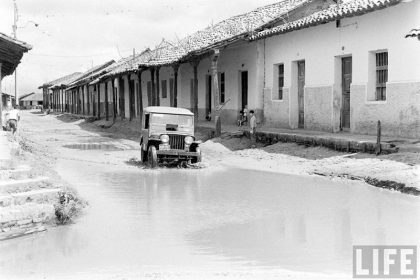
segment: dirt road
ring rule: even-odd
[[[8,279],[198,279],[351,279],[352,246],[356,244],[416,244],[420,231],[418,216],[420,212],[418,197],[375,188],[361,182],[307,175],[310,169],[318,167],[316,161],[277,154],[269,154],[260,150],[245,150],[234,152],[215,142],[204,143],[206,167],[202,169],[143,169],[128,160],[138,156],[138,145],[135,139],[135,130],[127,135],[116,135],[68,117],[45,116],[23,111],[21,133],[29,147],[44,151],[46,158],[52,159],[52,166],[62,180],[77,190],[80,196],[89,201],[89,207],[73,224],[48,229],[43,233],[0,242],[0,275]]]

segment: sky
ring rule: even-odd
[[[148,47],[153,48],[159,44],[163,38],[167,40],[176,40],[229,17],[247,12],[261,6],[276,2],[276,0],[214,0],[210,1],[198,0],[44,0],[16,0],[19,16],[17,38],[33,46],[32,50],[25,54],[17,71],[19,95],[39,91],[38,87],[44,83],[74,72],[83,72],[94,66],[113,59],[116,60],[141,51]],[[13,0],[0,0],[0,32],[11,36],[14,15]],[[3,92],[14,93],[14,78],[10,76],[4,79],[2,83]],[[33,22],[38,23],[37,28]]]

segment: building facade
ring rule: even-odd
[[[419,138],[420,134],[420,45],[418,41],[405,38],[408,30],[420,25],[420,1],[382,0],[345,0],[337,2],[326,0],[296,0],[266,6],[246,14],[231,18],[187,37],[174,44],[163,42],[154,50],[148,50],[117,62],[92,77],[88,75],[84,83],[65,93],[70,96],[63,100],[72,108],[89,108],[82,113],[108,119],[118,117],[132,120],[141,117],[143,106],[174,106],[192,109],[198,121],[204,121],[206,116],[219,110],[223,124],[235,124],[241,110],[245,108],[256,111],[260,125],[279,128],[375,134],[377,122],[381,121],[383,135]],[[69,111],[81,114],[77,109]],[[253,28],[243,28],[251,24]]]

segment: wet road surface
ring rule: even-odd
[[[318,279],[324,279],[329,275],[340,275],[351,280],[352,245],[403,245],[419,243],[420,229],[418,219],[420,212],[419,198],[378,189],[358,182],[331,181],[324,178],[304,176],[293,176],[228,168],[207,168],[199,170],[162,169],[150,170],[119,164],[100,163],[82,160],[88,152],[90,158],[111,157],[121,152],[107,147],[103,151],[98,148],[74,150],[77,146],[59,148],[61,152],[57,164],[57,169],[65,180],[75,187],[81,196],[88,200],[90,205],[85,214],[73,224],[50,229],[46,232],[0,243],[0,275],[9,278],[57,279],[64,278],[105,279],[119,279],[142,276],[146,278],[154,273],[175,273],[182,280],[187,272],[209,274],[225,273],[223,280],[236,273],[278,273],[282,276],[287,271],[322,274]],[[72,140],[74,144],[87,142],[79,137]],[[55,137],[61,137],[56,131]],[[108,143],[110,139],[101,139]]]

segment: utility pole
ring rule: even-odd
[[[13,35],[14,39],[17,39],[17,24],[19,17],[18,13],[18,9],[17,5],[16,0],[14,0],[14,25],[12,26],[13,30]],[[19,105],[18,97],[17,92],[17,67],[16,67],[14,75],[15,81],[15,104],[18,105]]]

